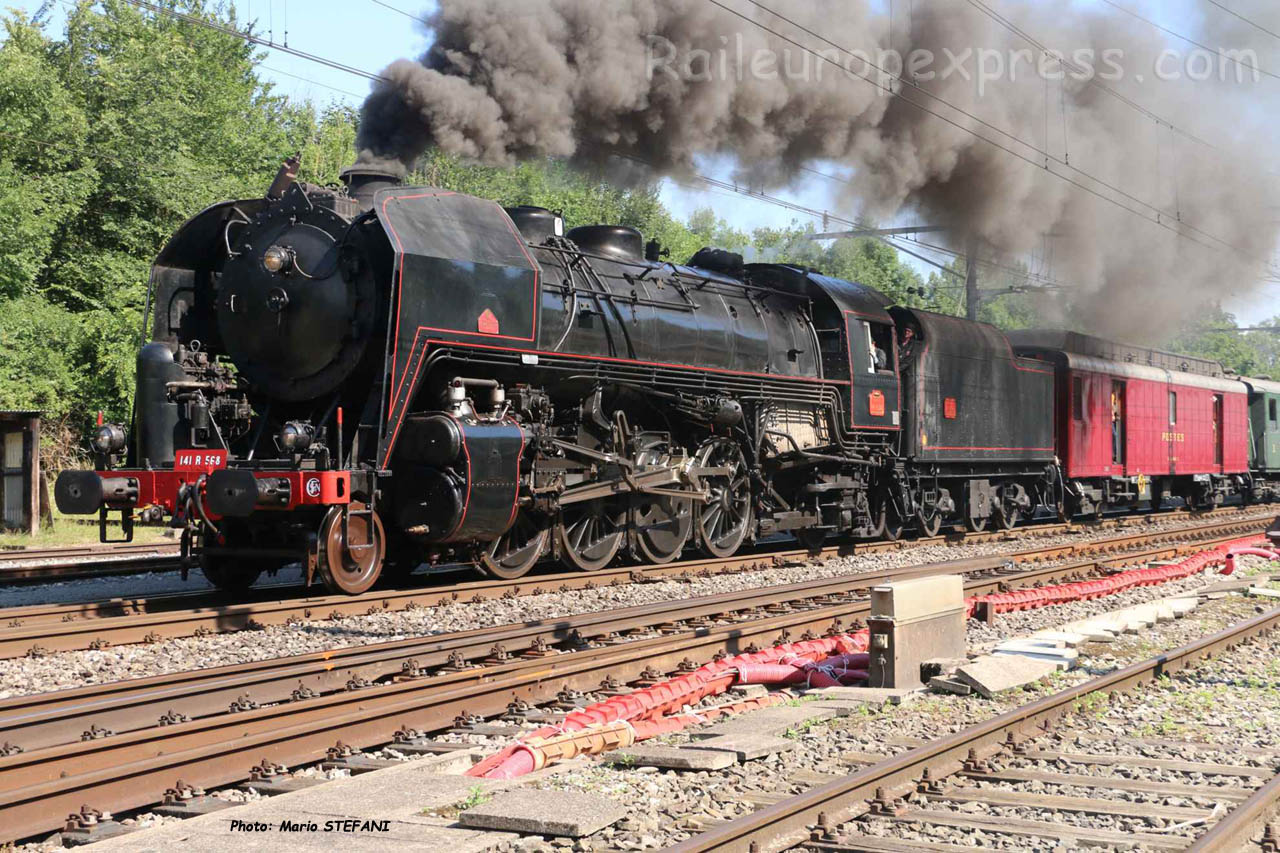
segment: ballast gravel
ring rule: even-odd
[[[1113,529],[1086,529],[1073,532],[962,545],[927,545],[894,552],[857,554],[814,563],[690,579],[677,579],[475,602],[456,602],[446,605],[346,617],[336,620],[308,621],[219,635],[168,639],[145,645],[123,645],[104,649],[54,653],[43,656],[0,660],[0,698],[187,670],[216,667],[337,648],[588,613],[928,563],[1007,554],[1036,547],[1113,538],[1126,531]],[[1154,522],[1128,529],[1146,532],[1173,531],[1193,525],[1183,518]],[[0,603],[11,592],[0,589]]]
[[[1206,602],[1188,616],[1112,643],[1084,646],[1080,669],[1052,675],[1045,683],[998,695],[994,700],[931,694],[900,706],[888,705],[787,733],[796,743],[796,749],[715,772],[659,771],[599,764],[589,770],[538,781],[537,786],[594,792],[630,804],[628,819],[574,844],[574,850],[655,849],[684,840],[719,821],[747,814],[762,806],[812,787],[817,774],[842,777],[858,766],[853,757],[894,755],[925,741],[953,733],[1025,703],[1212,633],[1270,607],[1253,599],[1233,596]],[[1280,671],[1280,639],[1264,638],[1175,676],[1172,681],[1114,703],[1087,703],[1063,725],[1063,731],[1128,737],[1161,737],[1215,743],[1222,751],[1185,759],[1270,766],[1265,758],[1245,758],[1236,754],[1241,746],[1280,749],[1280,704],[1266,699]],[[924,827],[870,818],[859,822],[859,832],[890,839],[933,841],[995,849],[1058,849],[1056,838],[1038,847],[1036,840],[982,829]],[[1238,777],[1207,776],[1199,778],[1166,770],[1064,764],[1057,772],[1234,786],[1258,784]],[[1049,818],[1065,826],[1167,834],[1164,824],[1148,818],[1118,818],[1065,813]],[[1073,607],[1058,606],[1017,614],[1017,629],[1000,618],[994,628],[1005,637],[1053,627],[1084,615]],[[929,802],[928,808],[1001,818],[1033,819],[1035,809]],[[1171,584],[1090,602],[1090,612],[1105,612],[1171,594]],[[1227,690],[1225,682],[1236,695],[1218,711],[1203,701],[1199,722],[1190,721],[1181,709],[1197,692]],[[1060,790],[1041,784],[1043,792],[1093,798],[1108,795],[1101,789]],[[1144,754],[1143,749],[1114,739],[1109,751],[1115,754]],[[1175,798],[1131,794],[1132,801],[1179,805]],[[1097,744],[1070,746],[1070,734],[1061,748],[1105,753]],[[1145,748],[1153,756],[1183,758],[1183,753]],[[1245,710],[1262,698],[1269,706],[1261,714]],[[689,740],[687,733],[662,739],[671,744]],[[503,849],[528,849],[528,839]],[[1250,561],[1245,568],[1264,566]]]

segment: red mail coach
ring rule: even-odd
[[[1217,362],[1124,345],[1076,333],[1035,330],[1009,334],[1017,353],[1052,362],[1056,375],[1055,415],[1058,451],[1069,511],[1101,513],[1101,507],[1160,501],[1163,496],[1181,497],[1197,509],[1217,505],[1228,495],[1247,491],[1250,481],[1248,451],[1248,398],[1246,386],[1227,376]]]

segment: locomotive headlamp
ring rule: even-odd
[[[270,273],[278,273],[286,269],[291,265],[292,259],[292,253],[287,249],[277,245],[272,245],[264,252],[263,259],[263,265]]]
[[[123,450],[126,444],[126,435],[122,426],[114,424],[102,424],[95,429],[91,439],[91,444],[95,451],[102,454],[111,454]]]
[[[300,453],[304,451],[310,446],[314,436],[314,429],[310,423],[302,421],[289,421],[283,426],[279,435],[280,446],[284,451],[292,453]]]

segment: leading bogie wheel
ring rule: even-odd
[[[238,595],[249,589],[266,569],[278,567],[278,563],[250,556],[224,553],[228,549],[252,551],[254,544],[254,538],[246,526],[232,519],[224,519],[220,532],[206,531],[199,559],[200,568],[207,580],[219,590]],[[211,543],[211,539],[221,540]]]
[[[721,473],[704,475],[703,480],[708,486],[710,500],[698,506],[694,513],[699,548],[709,556],[722,558],[730,556],[737,551],[749,533],[752,515],[752,499],[749,477],[744,457],[737,443],[724,439],[717,439],[704,445],[697,455],[696,464],[699,468],[723,469]]]
[[[218,589],[233,594],[241,594],[250,588],[261,575],[262,569],[257,567],[251,559],[217,555],[215,548],[211,554],[209,550],[202,552],[200,559],[200,568],[207,580]]]
[[[379,578],[386,553],[386,535],[380,518],[363,504],[352,502],[345,513],[342,507],[332,507],[321,524],[319,537],[320,545],[318,572],[321,581],[330,592],[337,594],[358,595],[370,589]],[[344,513],[349,515],[344,523]]]
[[[502,579],[513,579],[523,576],[534,566],[546,551],[550,536],[549,529],[526,511],[520,509],[510,529],[493,541],[481,546],[480,567],[485,574]]]

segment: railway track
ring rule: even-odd
[[[691,560],[659,565],[614,567],[590,573],[572,572],[528,576],[514,580],[484,579],[439,586],[374,591],[358,596],[325,595],[280,598],[281,588],[258,589],[251,600],[229,604],[221,596],[174,594],[141,599],[118,599],[70,604],[7,608],[0,610],[0,658],[94,648],[289,623],[293,621],[351,616],[560,591],[594,588],[686,576],[701,576],[795,564],[847,554],[881,553],[947,541],[939,537],[914,543],[879,542],[827,548],[817,553],[794,549],[721,558]],[[1019,552],[932,565],[931,572],[946,564],[948,571],[994,570],[1010,562],[1019,564],[1118,552],[1150,541],[1187,542],[1257,530],[1264,519],[1233,509],[1209,515],[1205,523],[1185,528],[1154,532],[1141,530],[1147,517],[1132,518],[1116,528],[1139,528],[1104,539],[1028,549]]]
[[[37,549],[31,548],[0,549],[0,587],[76,579],[177,570],[181,568],[178,543],[141,543],[94,544]],[[896,542],[858,543],[857,550],[892,549],[942,543],[980,542],[1020,535],[1052,535],[1071,529],[1104,529],[1145,523],[1190,515],[1184,508],[1104,519],[1100,522],[1064,523],[1023,526],[1012,532],[995,530],[977,533],[959,530],[946,532],[937,536]],[[191,597],[191,607],[203,603],[216,604],[225,601],[225,594],[206,592],[180,594]],[[1243,513],[1250,508],[1227,507],[1199,514],[1194,517],[1205,519]],[[105,606],[110,602],[95,602]]]
[[[1055,843],[1125,849],[1228,851],[1248,849],[1260,826],[1273,816],[1280,799],[1280,749],[1238,749],[1230,763],[1170,757],[1196,751],[1213,751],[1213,744],[1121,737],[1118,741],[1145,748],[1146,756],[1080,749],[1079,740],[1116,745],[1114,735],[1092,735],[1085,729],[1053,734],[1053,727],[1092,696],[1139,690],[1159,677],[1173,674],[1206,657],[1218,655],[1248,639],[1280,627],[1280,609],[1275,609],[1189,644],[1033,702],[956,733],[929,742],[900,740],[914,748],[709,829],[671,848],[679,853],[726,850],[765,853],[793,848],[830,853],[909,851],[958,851],[971,848],[945,841],[884,837],[864,833],[856,819],[866,816],[909,825],[926,836],[931,829],[955,827],[1016,836],[1028,844],[1051,846]],[[1210,830],[1193,839],[1166,832],[1094,827],[1061,819],[1064,812],[1141,823],[1156,817],[1178,830],[1210,824]],[[1177,774],[1179,781],[1150,781],[1141,776],[1101,775],[1076,768],[1120,766]],[[1185,807],[1126,801],[1125,793],[1177,797],[1188,801]],[[1034,813],[1029,817],[965,812],[945,807],[960,804]],[[1043,793],[1045,785],[1089,789],[1091,796],[1062,796]],[[1227,815],[1190,804],[1201,797],[1227,804]],[[1240,780],[1234,787],[1204,783],[1215,776]],[[994,765],[996,758],[1021,765],[1006,769]],[[1004,787],[974,785],[981,782],[1004,783]]]
[[[179,547],[177,543],[125,543],[121,544],[100,544],[37,549],[0,550],[0,586],[41,583],[45,582],[174,570],[180,568]]]
[[[848,576],[458,633],[14,698],[0,703],[0,788],[0,841],[23,838],[54,828],[83,805],[114,813],[157,803],[179,781],[207,789],[240,782],[275,765],[293,766],[323,758],[328,750],[410,742],[422,733],[447,728],[458,718],[501,715],[512,702],[546,703],[566,690],[597,691],[687,668],[712,657],[843,630],[869,613],[868,587],[884,580],[963,570],[953,562]],[[1217,532],[1204,538],[1051,566],[1006,567],[969,561],[968,595],[1059,581],[1111,565],[1125,565],[1175,557],[1241,535],[1240,524],[1221,523]],[[1064,547],[1043,548],[1042,560]],[[1124,546],[1112,539],[1102,548]]]

